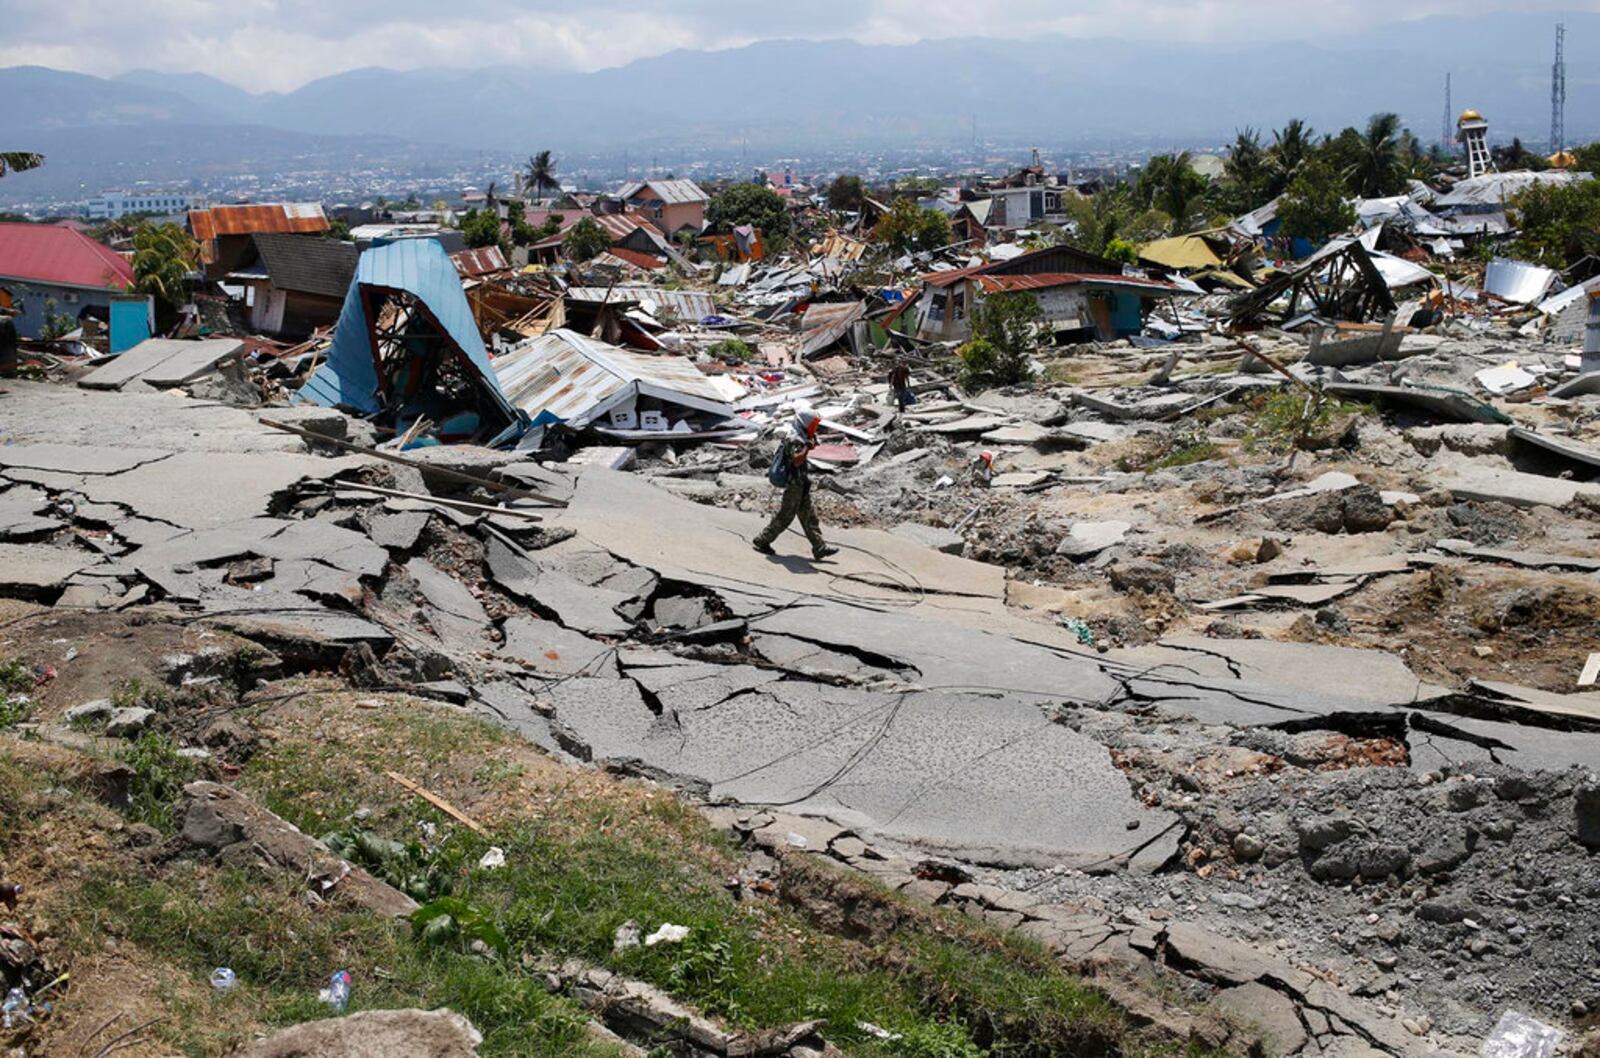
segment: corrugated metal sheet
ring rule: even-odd
[[[703,292],[684,290],[669,290],[651,287],[618,285],[614,287],[575,287],[567,290],[567,298],[577,301],[603,302],[608,299],[612,302],[653,302],[657,307],[656,315],[664,312],[676,316],[681,320],[697,322],[717,312],[712,295]]]
[[[634,199],[647,189],[650,195],[666,204],[683,204],[709,201],[709,196],[691,179],[653,179],[651,180],[631,183],[622,189],[618,196],[626,200]]]
[[[458,273],[464,278],[475,278],[504,271],[510,267],[498,245],[464,250],[449,255]]]
[[[355,278],[347,293],[326,362],[298,392],[297,398],[328,406],[347,404],[369,414],[381,409],[379,382],[370,339],[371,327],[359,292],[365,286],[412,293],[429,311],[483,379],[486,389],[501,402],[508,416],[515,417],[496,384],[494,372],[455,267],[439,243],[431,239],[407,239],[369,249],[360,255]]]
[[[129,261],[120,254],[72,229],[58,226],[21,223],[0,223],[0,276],[21,280],[97,289],[118,289],[134,284],[135,276]]]
[[[319,203],[288,203],[213,207],[209,209],[189,211],[190,228],[197,240],[206,241],[222,236],[264,233],[315,233],[328,230],[329,224]]]
[[[495,359],[494,370],[500,387],[512,404],[534,421],[556,419],[580,429],[618,407],[643,396],[728,418],[734,414],[733,406],[722,399],[715,385],[688,360],[677,356],[653,356],[635,353],[562,328],[523,344]]]
[[[1506,258],[1494,258],[1485,271],[1484,290],[1492,295],[1517,304],[1531,304],[1542,299],[1556,278],[1556,273],[1551,269]]]
[[[975,280],[986,293],[1027,291],[1053,288],[1062,286],[1087,285],[1132,289],[1154,293],[1177,293],[1179,289],[1168,282],[1141,277],[1064,273],[1013,275],[979,275]]]

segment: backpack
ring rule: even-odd
[[[779,444],[774,452],[767,476],[770,483],[776,488],[786,488],[791,478],[791,469],[783,444]]]

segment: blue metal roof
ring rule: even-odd
[[[403,239],[373,247],[362,253],[340,314],[327,360],[298,392],[298,398],[327,406],[344,404],[369,414],[382,409],[370,335],[373,321],[368,321],[360,293],[363,286],[408,292],[420,300],[464,354],[512,421],[518,416],[501,391],[453,262],[440,244],[432,239]]]

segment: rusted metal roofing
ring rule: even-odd
[[[476,278],[505,271],[510,267],[498,245],[479,248],[462,250],[449,255],[458,273],[464,278]]]
[[[500,387],[511,403],[536,423],[555,419],[579,429],[642,396],[698,411],[731,418],[734,406],[723,400],[713,383],[689,360],[675,355],[655,356],[635,353],[562,328],[522,344],[495,359],[492,365]]]
[[[1125,288],[1154,293],[1177,293],[1180,289],[1168,282],[1141,277],[1069,273],[1045,273],[1014,275],[980,275],[974,279],[985,293],[1031,291],[1065,286],[1088,285]]]
[[[667,264],[666,259],[618,246],[608,251],[609,255],[629,265],[649,270],[660,270],[666,268]]]
[[[318,233],[328,230],[329,223],[319,203],[282,203],[254,205],[221,206],[189,211],[190,228],[197,240],[206,241],[222,236],[264,233]]]

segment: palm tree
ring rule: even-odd
[[[1283,129],[1273,132],[1274,142],[1268,153],[1272,175],[1269,188],[1273,196],[1280,194],[1293,179],[1312,151],[1313,131],[1301,118],[1290,119]]]
[[[19,172],[37,168],[43,164],[44,158],[42,154],[30,152],[0,152],[0,178],[8,172]]]
[[[145,222],[133,234],[134,251],[131,262],[136,278],[135,289],[156,298],[159,314],[170,319],[186,300],[185,282],[189,273],[199,266],[199,245],[181,228],[173,224],[153,224]]]
[[[1400,117],[1393,113],[1379,113],[1372,116],[1361,139],[1361,151],[1351,175],[1353,188],[1363,197],[1374,198],[1393,193],[1401,183]]]
[[[545,188],[559,188],[559,183],[556,178],[554,158],[549,150],[542,150],[528,159],[526,171],[526,183],[534,191],[537,198]]]

